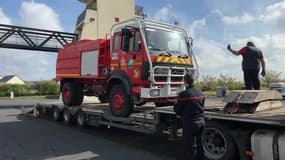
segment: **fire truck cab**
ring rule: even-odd
[[[196,62],[191,49],[191,41],[184,29],[176,25],[167,24],[157,21],[137,18],[118,23],[112,26],[109,36],[110,38],[94,40],[83,40],[66,45],[63,49],[59,51],[57,62],[57,78],[61,83],[62,98],[65,105],[69,106],[82,104],[83,95],[93,96],[97,96],[102,103],[109,102],[110,109],[115,116],[127,117],[132,113],[134,105],[142,105],[148,102],[153,102],[158,106],[164,106],[173,104],[178,93],[184,89],[183,77],[187,73],[194,74],[195,72],[193,61]]]

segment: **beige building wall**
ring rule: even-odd
[[[79,34],[80,39],[92,39],[105,38],[107,33],[109,34],[111,29],[111,26],[116,22],[114,21],[115,17],[119,18],[120,22],[125,20],[130,19],[135,17],[135,4],[134,0],[79,0],[82,2],[86,4],[86,9],[84,21],[83,19],[82,22],[77,24],[75,32]]]
[[[25,82],[16,76],[15,75],[14,77],[5,83],[9,84],[25,84]]]
[[[98,12],[99,22],[98,26],[99,30],[99,37],[104,38],[105,38],[106,33],[110,33],[111,27],[115,22],[114,23],[114,18],[117,17],[119,17],[120,22],[130,19],[135,17],[135,7],[134,0],[99,0],[98,3]]]
[[[86,15],[86,17],[84,21],[81,25],[82,25],[82,30],[80,34],[79,32],[81,39],[93,39],[93,37],[98,37],[97,30],[96,31],[97,26],[97,22],[96,24],[97,18],[97,11],[95,10],[90,9],[86,10],[86,12],[85,17]]]

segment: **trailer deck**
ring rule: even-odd
[[[203,146],[205,146],[205,156],[209,159],[214,160],[218,158],[219,160],[223,159],[230,160],[237,156],[239,156],[241,160],[247,160],[251,159],[251,156],[247,155],[245,151],[251,151],[251,141],[252,133],[274,133],[276,139],[278,133],[283,130],[284,132],[285,122],[285,107],[283,106],[273,108],[269,110],[257,111],[253,113],[235,113],[231,114],[225,112],[225,107],[226,103],[221,101],[221,99],[209,98],[206,101],[205,106],[206,128],[203,134]],[[172,106],[160,107],[153,107],[156,105],[149,103],[143,106],[135,106],[134,111],[129,117],[125,118],[113,116],[109,109],[109,103],[83,103],[82,105],[69,107],[61,103],[40,103],[36,105],[35,109],[41,113],[52,113],[54,117],[55,108],[59,110],[60,116],[66,124],[75,122],[80,126],[102,126],[119,128],[142,133],[165,135],[171,140],[181,139],[182,134],[181,124],[176,117]],[[80,119],[85,121],[86,125],[80,121]],[[252,150],[257,153],[256,149]],[[83,115],[84,119],[79,115]],[[224,157],[227,153],[228,157]],[[54,118],[55,120],[59,120],[60,119]]]
[[[124,118],[118,117],[113,116],[109,110],[109,103],[85,103],[80,106],[72,107],[68,108],[73,108],[74,112],[78,109],[80,109],[88,115],[92,115],[101,117],[115,124],[117,122],[125,124],[128,124],[136,122],[145,123],[156,125],[159,123],[159,114],[164,114],[172,116],[176,116],[173,110],[173,106],[159,107],[154,107],[154,105],[150,103],[140,107],[136,106],[135,108],[135,112],[131,114],[128,118]],[[252,123],[271,125],[277,126],[281,126],[285,127],[285,108],[284,106],[276,108],[270,110],[260,111],[253,113],[243,113],[229,114],[224,112],[223,109],[226,104],[225,102],[210,99],[206,99],[205,108],[205,114],[206,118],[211,119],[223,120],[232,121]],[[53,104],[45,103],[40,103],[36,106],[41,107],[50,108],[54,106],[58,106],[60,108],[65,108],[64,104],[60,103],[51,103]]]

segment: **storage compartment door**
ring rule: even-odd
[[[273,153],[273,140],[275,133],[275,131],[269,130],[258,130],[254,132],[251,137],[251,143],[252,151],[254,152],[252,160],[274,160]]]
[[[94,51],[83,52],[82,54],[81,61],[81,75],[84,76],[97,76],[98,74],[98,50],[96,50]]]
[[[284,160],[285,158],[285,151],[284,153],[285,149],[285,133],[283,133],[279,136],[278,143],[279,157],[280,160]]]

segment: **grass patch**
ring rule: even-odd
[[[216,91],[203,91],[202,93],[206,96],[216,96]]]

